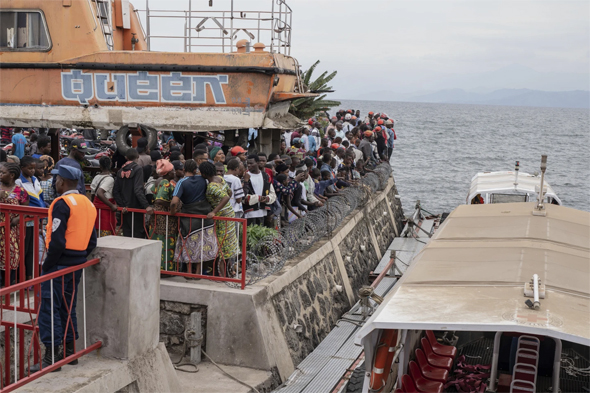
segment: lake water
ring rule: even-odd
[[[516,107],[473,105],[415,103],[342,100],[342,109],[359,109],[363,118],[369,111],[384,112],[394,118],[397,137],[392,159],[395,180],[406,214],[413,210],[414,202],[419,199],[423,208],[433,213],[448,212],[465,202],[471,179],[478,171],[514,170],[515,161],[520,161],[521,172],[533,173],[539,171],[541,155],[548,154],[548,167],[545,178],[560,198],[564,206],[590,211],[590,111],[585,109]]]

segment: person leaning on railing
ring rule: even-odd
[[[63,165],[58,169],[51,172],[56,175],[56,190],[60,197],[56,198],[49,208],[46,241],[47,255],[42,267],[42,275],[44,275],[86,262],[87,257],[96,246],[97,241],[93,226],[97,215],[96,209],[86,196],[77,191],[78,180],[82,172],[77,168]],[[76,293],[82,271],[78,271],[41,283],[41,302],[38,318],[40,338],[45,347],[45,354],[42,360],[43,368],[74,354],[74,341],[78,339],[76,309],[76,297],[71,295]],[[39,371],[41,365],[35,364],[30,369],[31,373]],[[78,364],[76,359],[69,364]],[[71,303],[71,308],[68,316],[68,308]],[[65,348],[62,346],[65,337]]]

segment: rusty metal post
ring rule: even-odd
[[[56,164],[60,159],[60,155],[61,149],[59,139],[59,129],[55,128],[52,128],[48,130],[48,134],[50,138],[51,142],[50,141],[51,147],[51,156]]]
[[[193,152],[194,146],[193,148],[193,143],[194,133],[190,132],[192,133],[187,133],[185,136],[184,150],[184,154],[185,160],[192,159]]]

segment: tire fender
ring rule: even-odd
[[[131,146],[128,144],[127,139],[130,131],[128,126],[123,126],[118,130],[116,134],[115,141],[117,148],[120,154],[124,155]],[[157,145],[157,130],[151,127],[143,125],[139,125],[143,136],[148,138],[148,148],[151,150],[155,149]]]

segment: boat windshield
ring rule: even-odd
[[[492,194],[491,195],[491,202],[492,204],[499,203],[504,203],[523,202],[527,202],[527,195],[525,194],[504,194],[494,193]]]

